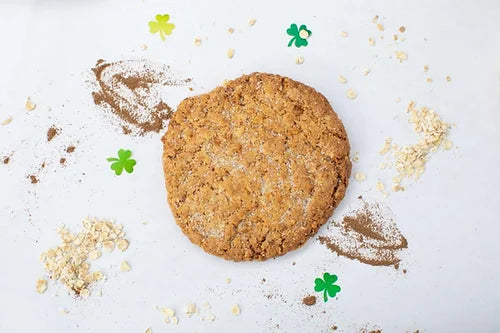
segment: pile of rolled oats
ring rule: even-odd
[[[52,280],[60,281],[77,294],[83,296],[87,296],[91,294],[88,288],[91,283],[101,280],[104,276],[100,271],[90,271],[90,266],[89,259],[96,260],[102,255],[102,251],[111,252],[117,247],[121,251],[125,251],[128,247],[129,243],[125,238],[125,233],[122,225],[116,224],[106,220],[100,220],[88,218],[82,221],[83,226],[83,230],[76,234],[70,233],[66,227],[60,227],[58,231],[62,241],[60,245],[41,254],[40,259],[49,275]]]
[[[451,149],[453,144],[447,138],[448,131],[452,126],[443,120],[432,110],[424,106],[418,109],[412,100],[407,108],[407,112],[410,116],[409,122],[414,124],[414,130],[419,136],[419,140],[417,144],[409,145],[401,147],[392,143],[391,139],[387,139],[379,154],[383,155],[392,150],[392,156],[394,159],[394,165],[398,174],[393,178],[393,191],[400,191],[405,189],[401,184],[404,179],[411,179],[418,180],[425,170],[425,166],[431,152],[436,152],[441,146],[446,150]],[[387,165],[392,167],[392,163],[388,164],[383,163],[383,169]]]

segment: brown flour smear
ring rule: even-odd
[[[92,69],[98,85],[97,90],[92,93],[93,99],[95,104],[109,110],[117,117],[124,134],[141,135],[151,132],[158,132],[166,127],[166,121],[171,117],[173,110],[166,102],[162,90],[165,86],[173,87],[186,85],[192,79],[177,80],[167,77],[170,72],[168,66],[155,64],[146,60],[134,60],[111,62],[107,62],[103,60],[98,60],[96,66]]]
[[[311,306],[315,304],[316,302],[316,296],[312,295],[310,295],[303,298],[302,302],[304,305]]]
[[[386,266],[397,265],[401,261],[397,256],[399,250],[407,248],[408,244],[406,238],[402,236],[391,216],[390,211],[388,207],[383,207],[378,203],[368,203],[361,198],[362,202],[362,207],[345,216],[341,222],[335,222],[330,223],[327,229],[328,235],[318,237],[319,241],[333,252],[346,257],[374,266]]]
[[[55,125],[51,127],[50,127],[47,132],[47,141],[50,142],[58,133],[59,135],[59,130]]]

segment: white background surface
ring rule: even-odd
[[[500,330],[499,245],[498,190],[500,99],[500,6],[498,1],[147,1],[17,1],[2,0],[0,7],[1,54],[0,119],[13,115],[13,123],[0,127],[0,156],[13,152],[12,161],[0,169],[0,332],[143,332],[149,326],[156,332],[326,332],[336,324],[342,333],[377,327],[386,332],[492,332]],[[353,171],[364,171],[369,179],[363,183],[352,182],[334,218],[341,218],[360,194],[387,202],[392,209],[399,227],[410,243],[401,255],[407,275],[388,267],[374,267],[334,255],[314,239],[298,250],[268,262],[232,263],[209,255],[190,243],[173,221],[164,190],[159,135],[137,138],[121,135],[92,103],[88,82],[89,70],[100,57],[109,60],[147,58],[168,64],[182,77],[193,77],[194,92],[185,91],[169,97],[172,106],[188,95],[209,91],[224,80],[257,70],[283,74],[315,87],[328,98],[346,126],[353,150],[362,158]],[[35,293],[35,280],[46,275],[38,259],[40,252],[58,244],[57,225],[66,224],[75,232],[84,216],[108,217],[124,225],[132,245],[127,252],[107,256],[92,266],[106,271],[109,280],[96,286],[104,295],[82,300],[67,294],[65,288],[51,282],[45,295]],[[416,142],[404,111],[409,100],[434,108],[446,120],[456,124],[449,135],[458,148],[433,155],[421,180],[402,193],[394,193],[386,200],[373,188],[379,177],[388,184],[392,173],[376,168],[382,160],[377,153],[388,135],[399,143]],[[337,274],[342,290],[336,299],[307,308],[300,304],[302,297],[313,292],[314,279],[326,271]],[[138,163],[134,173],[115,177],[105,159],[121,148],[131,149]],[[169,13],[177,27],[165,43],[149,33],[147,23],[159,13]],[[306,24],[313,33],[307,48],[287,48],[286,28],[293,23]],[[191,301],[199,305],[208,300],[217,319],[211,323],[183,316],[181,307]],[[170,306],[178,311],[179,326],[166,325],[156,306]],[[386,30],[373,48],[368,45],[368,37],[381,35],[370,20],[378,14]],[[58,163],[65,146],[76,143],[77,149],[63,169]],[[32,186],[25,176],[36,171],[44,160],[48,165],[39,175],[40,183]],[[405,43],[393,44],[392,35],[400,25],[406,26]],[[63,132],[50,143],[46,143],[46,130],[55,123]],[[396,49],[408,52],[408,61],[400,65],[393,56]],[[118,264],[126,258],[134,269],[128,273],[119,272]],[[344,96],[348,86],[358,90],[359,97],[352,101]],[[28,95],[38,106],[30,113],[23,108]],[[239,317],[232,316],[229,309],[237,302],[243,311]],[[225,54],[228,47],[235,48],[235,57],[229,61]],[[346,86],[336,82],[340,73],[350,80]],[[192,45],[195,36],[204,38],[200,48]],[[299,54],[306,60],[300,67],[293,62]],[[360,74],[364,67],[372,68],[368,77]],[[254,27],[246,25],[250,18],[258,19]],[[349,38],[340,38],[339,31],[348,31]],[[232,36],[226,32],[228,26],[236,29]],[[428,63],[431,71],[423,73],[423,65]]]

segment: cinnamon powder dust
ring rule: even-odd
[[[169,66],[160,65],[144,60],[134,60],[111,62],[107,62],[103,60],[98,60],[96,66],[92,69],[97,83],[97,90],[92,93],[94,104],[112,112],[124,134],[141,135],[151,132],[158,132],[166,127],[166,122],[171,116],[173,110],[164,99],[165,98],[164,87],[183,86],[192,80],[176,80],[169,78]]]
[[[378,203],[368,203],[361,198],[362,202],[362,207],[345,216],[341,222],[333,222],[329,225],[327,234],[319,237],[319,241],[333,252],[351,259],[357,260],[363,263],[375,266],[386,266],[397,265],[400,261],[397,255],[400,250],[407,248],[408,244],[405,238],[398,229],[390,213],[389,207],[383,207]]]

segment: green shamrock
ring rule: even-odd
[[[311,36],[312,33],[309,29],[308,31],[306,25],[301,25],[299,29],[295,23],[294,22],[287,30],[287,34],[293,37],[288,44],[288,47],[291,47],[294,42],[296,47],[307,46],[308,44],[307,38]]]
[[[167,14],[161,15],[159,14],[155,16],[156,21],[150,21],[149,23],[150,31],[153,35],[159,32],[162,40],[165,41],[166,37],[165,35],[171,35],[172,32],[175,27],[175,24],[171,23],[167,23],[171,17]]]
[[[108,163],[109,162],[115,162],[110,165],[112,170],[114,170],[116,175],[121,175],[124,168],[128,173],[132,173],[133,171],[134,166],[136,165],[136,161],[134,159],[130,159],[132,153],[130,150],[126,150],[120,149],[118,152],[118,158],[107,158]]]
[[[328,273],[324,273],[323,275],[323,279],[319,278],[315,278],[315,284],[314,291],[319,292],[323,291],[323,294],[324,302],[327,302],[329,296],[332,298],[336,296],[337,293],[341,291],[340,287],[334,284],[337,280],[337,276],[335,275],[331,275]]]

